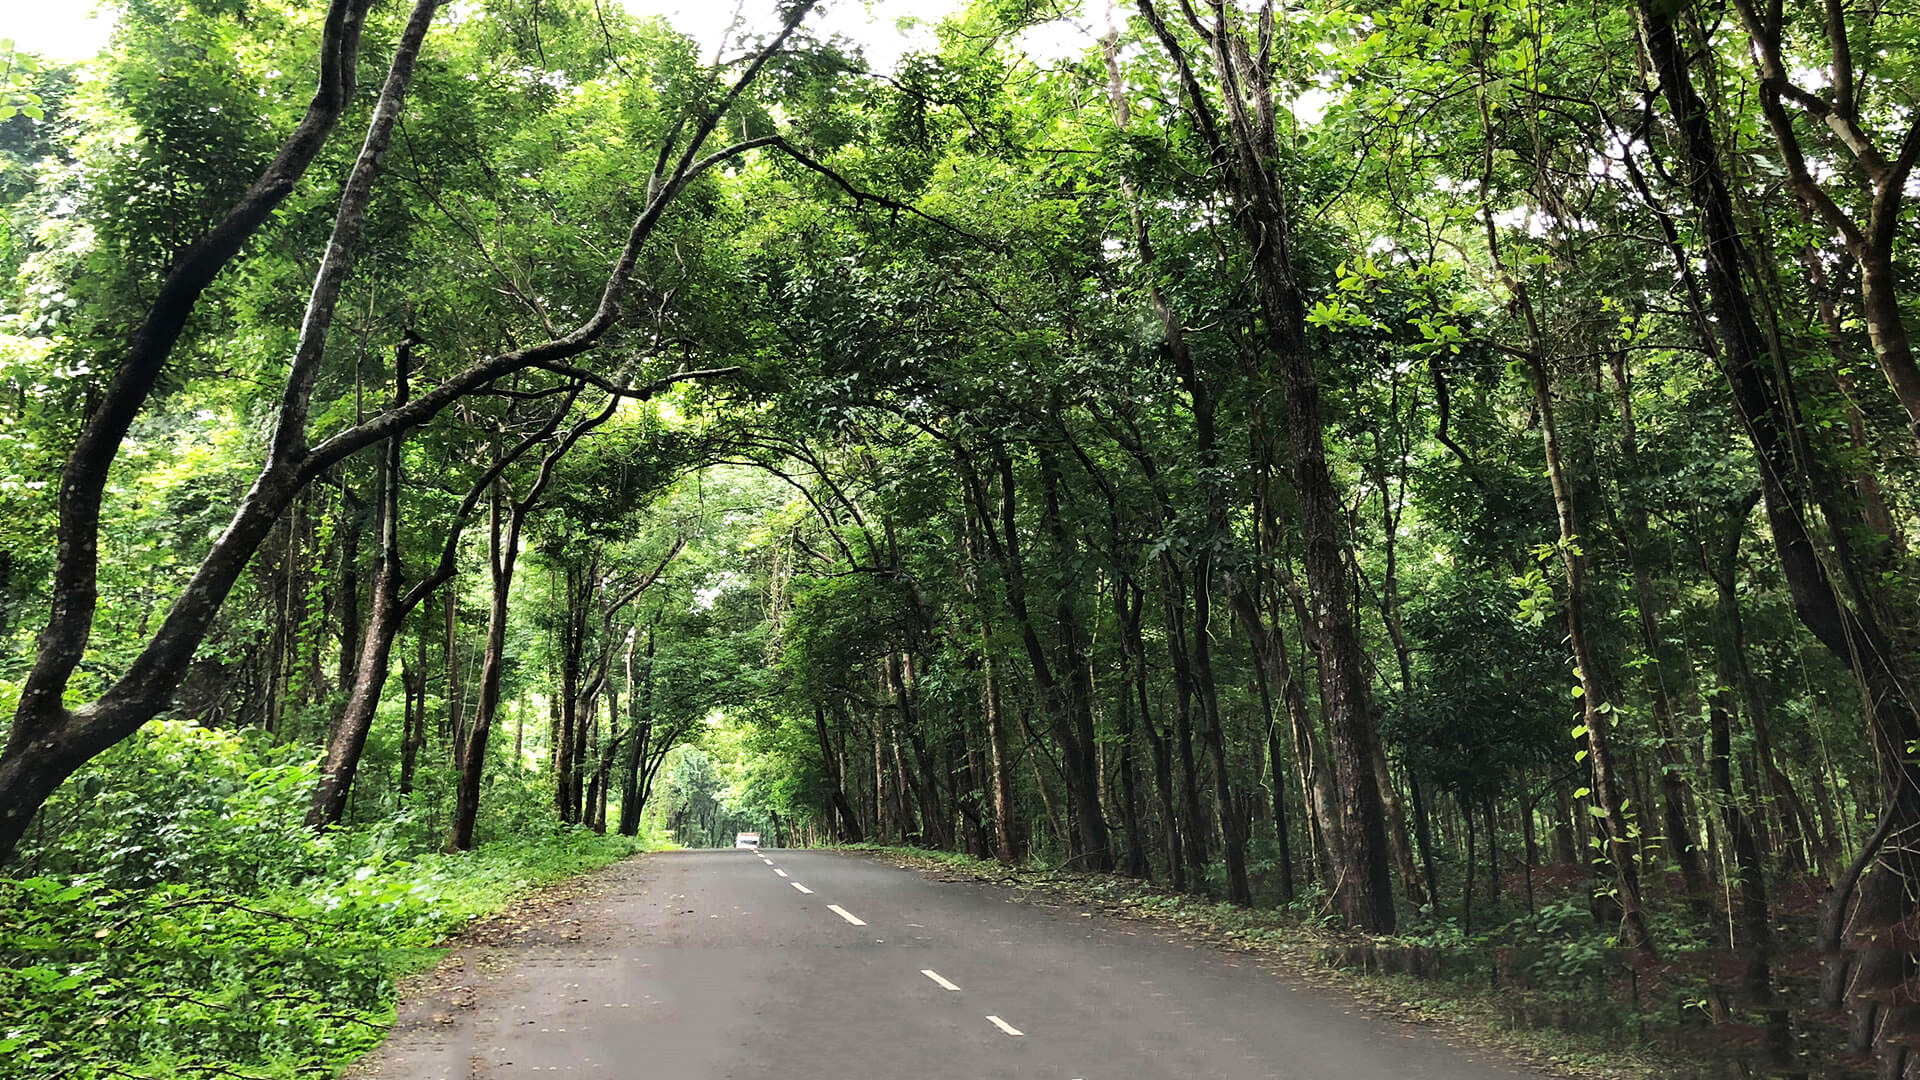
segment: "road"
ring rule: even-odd
[[[514,928],[492,944],[464,949],[403,1004],[397,1033],[350,1076],[462,1080],[557,1073],[628,1080],[860,1080],[890,1077],[1049,1080],[1523,1080],[1528,1074],[1470,1057],[1414,1027],[1366,1017],[1233,953],[1166,940],[1142,924],[1029,901],[1005,887],[938,881],[872,860],[821,852],[728,850],[651,854],[610,869],[595,895]]]

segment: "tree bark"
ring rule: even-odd
[[[654,627],[649,625],[646,637],[646,648],[637,679],[635,674],[633,643],[629,644],[625,654],[629,707],[631,711],[627,755],[621,770],[621,808],[618,830],[622,836],[637,836],[644,805],[642,775],[649,756],[654,725],[653,708],[653,665],[655,654]]]
[[[1600,831],[1614,876],[1621,923],[1621,936],[1628,948],[1651,956],[1656,953],[1640,892],[1638,856],[1633,843],[1633,828],[1621,796],[1619,770],[1612,739],[1615,699],[1613,688],[1591,643],[1586,622],[1586,559],[1578,529],[1578,514],[1570,481],[1563,466],[1550,379],[1544,359],[1536,354],[1528,356],[1528,375],[1541,425],[1546,459],[1559,524],[1559,554],[1567,584],[1564,614],[1582,702],[1588,760]]]
[[[1208,893],[1208,831],[1200,795],[1200,784],[1193,744],[1194,683],[1188,650],[1187,605],[1184,573],[1169,555],[1162,555],[1161,566],[1163,619],[1173,685],[1173,710],[1170,736],[1179,766],[1180,793],[1180,823],[1186,867],[1186,888],[1194,894]]]
[[[1658,739],[1657,752],[1665,849],[1680,868],[1688,907],[1701,920],[1710,918],[1710,886],[1687,809],[1685,776],[1686,766],[1678,748],[1679,738],[1675,714],[1667,687],[1666,650],[1660,627],[1659,614],[1662,602],[1647,563],[1650,531],[1648,510],[1637,492],[1629,492],[1625,498],[1623,531],[1631,573],[1631,593],[1638,615],[1637,626],[1648,663],[1647,685]],[[1637,484],[1643,476],[1639,455],[1639,440],[1626,353],[1620,350],[1611,357],[1612,373],[1620,404],[1621,425],[1620,446],[1623,463],[1630,478]]]
[[[427,740],[426,694],[427,676],[427,630],[422,626],[416,633],[417,655],[411,666],[403,661],[401,677],[406,700],[400,772],[397,793],[402,803],[413,792],[417,773],[419,755]]]
[[[1286,158],[1277,142],[1272,74],[1266,51],[1252,51],[1223,0],[1210,0],[1214,18],[1209,44],[1227,125],[1223,132],[1213,99],[1201,88],[1182,47],[1151,0],[1138,0],[1139,8],[1174,64],[1181,88],[1233,206],[1233,215],[1251,255],[1250,271],[1264,322],[1263,342],[1283,393],[1295,494],[1299,504],[1305,551],[1305,574],[1312,597],[1322,699],[1341,799],[1342,843],[1337,851],[1336,907],[1353,927],[1390,934],[1396,925],[1386,817],[1374,768],[1377,731],[1364,655],[1353,616],[1339,521],[1344,505],[1327,462],[1320,385],[1306,334],[1305,307],[1288,251],[1291,227],[1279,165]],[[1271,10],[1262,9],[1263,33],[1271,33]]]
[[[836,826],[833,832],[837,840],[849,843],[860,843],[863,839],[863,832],[858,818],[845,791],[841,759],[835,752],[829,737],[825,705],[821,702],[814,702],[814,718],[816,735],[831,788],[831,810],[835,817]]]
[[[1154,721],[1148,686],[1149,678],[1142,629],[1145,595],[1138,583],[1129,581],[1128,590],[1131,596],[1122,628],[1125,647],[1134,655],[1134,692],[1138,704],[1140,720],[1146,731],[1153,764],[1154,784],[1159,803],[1159,814],[1169,874],[1174,891],[1186,891],[1186,865],[1177,805],[1179,801],[1174,784],[1170,740]]]
[[[1920,775],[1905,748],[1920,739],[1920,721],[1907,688],[1915,666],[1911,644],[1886,632],[1880,588],[1861,573],[1847,542],[1852,521],[1825,486],[1807,481],[1809,462],[1786,369],[1762,332],[1745,280],[1749,263],[1709,114],[1694,87],[1689,58],[1670,19],[1658,6],[1644,0],[1636,6],[1644,44],[1679,134],[1691,207],[1705,242],[1703,274],[1712,302],[1720,363],[1755,451],[1773,547],[1800,620],[1825,647],[1856,673],[1865,701],[1869,739],[1876,755],[1883,806],[1878,838],[1854,863],[1878,862],[1880,873],[1852,877],[1828,901],[1833,934],[1823,944],[1832,951],[1822,992],[1828,1005],[1846,1005],[1853,1013],[1852,1048],[1880,1053],[1891,1076],[1904,1075],[1913,1052],[1902,1043],[1916,1028],[1915,1009],[1893,999],[1909,965],[1906,952],[1887,946],[1884,929],[1915,911],[1901,882],[1920,879],[1920,855],[1913,838],[1920,833]],[[1819,502],[1829,522],[1833,558],[1856,599],[1855,606],[1843,600],[1811,536],[1807,518],[1810,500]]]
[[[489,562],[491,586],[488,624],[484,641],[478,692],[474,716],[456,749],[457,773],[454,810],[446,847],[455,852],[473,848],[485,763],[486,748],[500,703],[512,579],[519,550],[520,527],[524,515],[515,512],[501,483],[497,480],[489,514]]]
[[[1073,589],[1062,587],[1055,591],[1055,619],[1060,642],[1060,667],[1064,674],[1063,715],[1055,715],[1054,734],[1060,743],[1078,843],[1081,869],[1109,872],[1113,867],[1110,835],[1099,796],[1100,773],[1093,712],[1094,691],[1086,646],[1087,639]],[[1042,526],[1053,538],[1058,559],[1075,550],[1061,510],[1059,469],[1051,449],[1043,445],[1037,449],[1042,490]],[[1010,469],[1002,478],[1011,483]]]
[[[373,582],[369,615],[352,686],[345,708],[333,731],[305,823],[309,828],[324,829],[339,822],[389,674],[392,647],[403,627],[407,612],[403,607],[400,587],[403,570],[399,540],[399,494],[402,483],[403,435],[397,432],[387,443],[380,473],[380,498],[377,527],[380,555]],[[395,351],[395,407],[405,406],[409,390],[409,368],[414,339],[409,335]]]

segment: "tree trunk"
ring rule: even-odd
[[[1180,768],[1180,823],[1186,866],[1186,889],[1194,894],[1205,894],[1210,889],[1207,876],[1208,852],[1206,823],[1200,797],[1200,786],[1193,746],[1193,678],[1187,645],[1185,575],[1168,554],[1161,559],[1163,615],[1174,691],[1174,705],[1171,737]]]
[[[994,830],[994,857],[1004,864],[1014,864],[1017,854],[1012,777],[992,631],[992,621],[987,609],[988,593],[980,570],[982,531],[991,529],[983,507],[970,498],[964,518],[962,542],[969,569],[966,580],[970,600],[979,614],[981,705],[986,734]],[[969,492],[974,491],[979,479],[968,472]]]
[[[1078,844],[1080,869],[1109,872],[1113,867],[1110,837],[1099,795],[1100,772],[1093,714],[1093,689],[1090,664],[1085,651],[1086,635],[1072,588],[1060,587],[1055,592],[1055,616],[1060,645],[1064,708],[1054,714],[1054,734],[1060,746]],[[1042,444],[1037,451],[1042,489],[1042,526],[1053,538],[1058,559],[1075,550],[1061,510],[1059,471],[1051,449]],[[1010,469],[1002,478],[1011,483]]]
[[[995,855],[1000,862],[1010,865],[1016,861],[1018,853],[1017,832],[1012,781],[1012,761],[1008,746],[1004,712],[999,681],[991,651],[986,651],[982,668],[983,690],[983,706],[986,720],[993,791]],[[991,643],[987,632],[983,627],[983,642]]]
[[[336,528],[339,538],[338,575],[335,582],[335,604],[340,636],[340,647],[335,684],[343,688],[352,687],[363,633],[360,593],[362,586],[360,559],[361,535],[365,528],[364,506],[354,494],[350,483],[342,476],[340,517]]]
[[[1230,18],[1225,0],[1213,0],[1214,28],[1209,43],[1227,125],[1220,125],[1214,99],[1203,90],[1187,62],[1186,53],[1151,0],[1138,0],[1139,8],[1175,65],[1184,95],[1210,151],[1252,260],[1249,270],[1264,321],[1263,341],[1283,392],[1289,450],[1305,548],[1304,565],[1315,616],[1313,643],[1318,652],[1322,703],[1341,800],[1342,832],[1337,850],[1336,907],[1353,927],[1390,934],[1395,927],[1390,840],[1375,769],[1376,727],[1364,654],[1353,617],[1340,520],[1344,504],[1327,462],[1320,388],[1306,333],[1305,307],[1289,254],[1291,220],[1278,167],[1287,158],[1278,145],[1274,115],[1276,107],[1268,50],[1253,51]]]
[[[1623,802],[1612,736],[1615,702],[1613,690],[1592,647],[1586,624],[1586,557],[1578,531],[1578,517],[1570,481],[1563,466],[1550,379],[1544,359],[1536,354],[1528,357],[1528,373],[1542,429],[1546,461],[1554,497],[1560,532],[1559,552],[1567,583],[1565,614],[1569,644],[1581,693],[1588,759],[1597,818],[1614,877],[1621,922],[1621,936],[1628,948],[1650,955],[1655,953],[1640,893],[1638,857],[1634,846],[1632,825]]]
[[[643,662],[636,679],[633,642],[629,643],[625,656],[629,708],[631,712],[627,756],[621,771],[621,808],[618,830],[621,835],[631,837],[637,835],[644,806],[642,774],[648,759],[654,724],[652,712],[653,664],[655,653],[654,630],[649,625]]]
[[[490,509],[489,555],[491,594],[488,623],[481,666],[479,693],[473,718],[456,751],[457,774],[454,811],[447,846],[455,852],[472,849],[485,765],[485,751],[501,700],[512,579],[518,553],[521,515],[508,505],[504,486],[496,486]]]
[[[404,626],[407,609],[403,604],[400,589],[403,570],[399,541],[399,494],[402,482],[402,434],[397,433],[387,442],[381,468],[378,525],[380,556],[373,583],[370,615],[365,629],[352,688],[341,717],[333,731],[305,823],[309,828],[324,829],[339,823],[389,674],[392,646]],[[405,405],[409,397],[409,367],[415,339],[409,334],[395,351],[395,409]]]
[[[1731,765],[1731,719],[1734,699],[1731,637],[1726,598],[1722,596],[1715,635],[1719,681],[1709,700],[1710,746],[1710,772],[1736,868],[1735,880],[1739,921],[1743,940],[1729,945],[1743,957],[1745,994],[1750,1006],[1761,1013],[1770,1074],[1786,1077],[1804,1077],[1807,1071],[1795,1062],[1788,1012],[1775,993],[1771,971],[1772,923],[1766,888],[1763,853],[1749,817],[1734,790]],[[1739,528],[1734,528],[1730,544],[1738,545]]]
[[[461,675],[459,625],[458,615],[460,591],[457,584],[449,583],[443,598],[445,637],[445,664],[447,713],[443,735],[450,749],[456,753],[460,740],[464,738],[466,721],[465,714],[464,684]]]
[[[816,701],[813,710],[816,736],[830,787],[830,810],[835,819],[834,836],[838,841],[856,843],[862,840],[861,827],[845,792],[840,759],[835,754],[829,736],[824,703]]]
[[[1153,719],[1148,684],[1148,671],[1142,631],[1145,595],[1138,583],[1128,580],[1127,587],[1130,597],[1122,624],[1124,646],[1134,657],[1134,692],[1138,704],[1140,721],[1145,727],[1153,764],[1154,778],[1169,875],[1175,891],[1186,891],[1186,866],[1177,806],[1179,802],[1174,785],[1170,740]]]
[[[1203,737],[1213,769],[1226,865],[1229,903],[1251,907],[1252,898],[1246,863],[1249,820],[1234,789],[1226,753],[1211,660],[1211,559],[1204,555],[1196,564],[1194,579],[1194,610],[1193,669],[1204,723]]]
[[[1755,450],[1770,533],[1797,615],[1818,640],[1856,674],[1866,705],[1869,740],[1876,755],[1883,808],[1876,842],[1856,859],[1855,867],[1877,862],[1876,873],[1850,877],[1829,899],[1829,927],[1821,946],[1831,952],[1822,993],[1827,1004],[1853,1010],[1852,1048],[1881,1055],[1890,1076],[1905,1075],[1912,1052],[1904,1043],[1916,1027],[1916,1009],[1895,1000],[1909,962],[1907,952],[1888,946],[1888,925],[1912,916],[1915,906],[1902,883],[1920,878],[1920,774],[1905,748],[1920,739],[1920,719],[1905,687],[1916,666],[1911,643],[1887,633],[1882,588],[1861,572],[1847,540],[1854,523],[1826,486],[1806,481],[1808,464],[1786,368],[1768,345],[1745,282],[1748,260],[1709,114],[1694,88],[1689,59],[1670,19],[1658,6],[1644,0],[1636,6],[1646,50],[1679,133],[1689,195],[1705,243],[1704,276],[1712,299],[1720,362]],[[1809,531],[1808,500],[1818,501],[1829,522],[1833,556],[1858,602],[1851,607],[1839,594]]]
[[[397,791],[403,802],[414,790],[420,750],[424,747],[427,735],[427,720],[425,712],[427,672],[427,630],[423,627],[416,631],[416,659],[411,665],[403,663],[401,677],[406,699],[400,774]]]
[[[1279,687],[1281,700],[1288,716],[1301,783],[1303,802],[1308,812],[1310,837],[1318,848],[1323,865],[1330,868],[1341,845],[1342,819],[1328,768],[1322,756],[1300,682],[1295,673],[1277,622],[1265,619],[1245,581],[1237,575],[1227,575],[1228,599],[1251,643],[1255,662],[1267,683]]]
[[[1688,906],[1695,917],[1704,921],[1710,917],[1710,884],[1701,860],[1686,803],[1685,764],[1679,751],[1677,725],[1667,687],[1665,648],[1659,624],[1660,599],[1646,560],[1650,533],[1648,511],[1638,492],[1629,492],[1624,501],[1624,532],[1641,644],[1649,661],[1647,683],[1656,730],[1659,777],[1666,850],[1680,868]],[[1620,350],[1612,355],[1611,368],[1620,403],[1622,459],[1630,479],[1637,484],[1643,478],[1638,449],[1638,435],[1626,352]]]
[[[1117,574],[1112,581],[1113,601],[1121,632],[1121,669],[1115,683],[1115,709],[1120,735],[1118,752],[1122,805],[1122,821],[1127,843],[1120,871],[1127,876],[1143,879],[1151,877],[1151,867],[1140,814],[1134,738],[1137,721],[1133,696],[1133,666],[1145,661],[1132,647],[1138,636],[1139,613],[1131,601],[1136,592],[1130,578]]]
[[[1270,785],[1271,805],[1281,876],[1281,900],[1284,905],[1294,900],[1296,891],[1286,791],[1283,778],[1286,774],[1282,746],[1283,741],[1279,730],[1272,696],[1263,665],[1255,662],[1253,669],[1257,692],[1261,702]]]

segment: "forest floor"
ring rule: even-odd
[[[1439,980],[1355,965],[1354,957],[1371,955],[1379,941],[1277,911],[1245,908],[1174,892],[1168,886],[1114,875],[1005,864],[949,852],[898,846],[854,845],[841,850],[917,871],[939,881],[988,883],[1012,889],[1031,902],[1078,904],[1107,917],[1148,924],[1162,936],[1256,957],[1278,974],[1312,986],[1330,1001],[1391,1023],[1417,1025],[1453,1046],[1498,1056],[1540,1075],[1579,1080],[1723,1076],[1725,1066],[1670,1046],[1647,1045],[1642,1032],[1558,1030],[1529,1024],[1512,991],[1453,979]]]
[[[393,1037],[348,1072],[350,1079],[481,1080],[538,1071],[677,1080],[778,1075],[795,1080],[892,1075],[1127,1080],[1339,1076],[1353,1080],[1479,1080],[1654,1075],[1645,1066],[1519,1065],[1501,1046],[1437,1027],[1405,1001],[1383,1010],[1345,985],[1300,976],[1276,957],[1205,946],[1178,926],[1144,925],[1122,905],[1088,900],[1016,875],[995,879],[903,854],[714,850],[645,855],[535,895],[456,937],[442,965],[405,983]],[[917,862],[932,874],[903,872],[898,864]]]

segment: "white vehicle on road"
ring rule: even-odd
[[[737,832],[736,837],[735,848],[756,849],[760,843],[760,834],[756,832]]]

